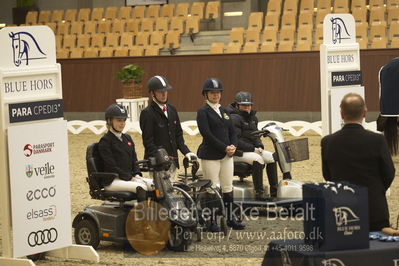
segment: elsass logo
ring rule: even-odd
[[[46,229],[37,231],[35,232],[31,232],[28,236],[28,243],[30,247],[40,246],[41,245],[46,244],[53,243],[57,240],[58,234],[57,230],[54,228],[49,228],[51,229]]]
[[[44,166],[37,167],[33,167],[33,165],[32,164],[28,165],[25,166],[25,172],[27,176],[27,177],[31,177],[33,175],[37,176],[41,176],[45,179],[50,178],[54,178],[55,176],[55,166],[51,164],[48,162],[46,162]]]
[[[337,40],[340,44],[342,39],[350,39],[350,35],[344,22],[341,18],[333,18],[333,17],[329,20],[331,20],[332,26],[332,40],[333,44],[337,44]]]
[[[34,144],[36,145],[27,144],[25,145],[23,150],[26,157],[30,157],[33,154],[39,154],[43,153],[52,152],[54,147],[54,142],[49,142],[51,143]]]
[[[32,220],[34,219],[41,218],[44,220],[42,221],[47,221],[55,219],[57,213],[56,211],[56,207],[55,205],[51,205],[47,208],[37,210],[31,209],[29,212],[28,211],[26,216],[28,220]]]
[[[33,166],[31,165],[27,165],[26,164],[25,169],[26,176],[30,178],[33,174]]]
[[[331,258],[331,259],[322,260],[323,265],[326,266],[345,266],[345,264],[339,259],[335,258]]]
[[[36,189],[34,190],[29,190],[26,195],[27,200],[29,201],[36,200],[45,199],[49,197],[54,197],[56,194],[56,190],[55,186],[53,186],[49,188]]]
[[[46,54],[42,50],[33,35],[27,32],[15,32],[17,33],[10,32],[9,35],[12,41],[13,57],[14,65],[18,67],[22,64],[22,61],[25,61],[25,65],[29,65],[29,60],[37,60],[46,58]]]
[[[32,146],[30,144],[26,144],[24,147],[23,152],[24,150],[24,154],[26,157],[30,157],[32,155],[33,151]]]
[[[339,207],[337,208],[333,208],[333,210],[335,217],[337,227],[337,231],[341,231],[344,232],[344,235],[349,235],[353,234],[353,231],[357,230],[361,230],[359,225],[348,226],[348,223],[353,223],[359,221],[360,221],[360,219],[350,208],[346,207]]]

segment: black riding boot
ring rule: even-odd
[[[270,163],[266,165],[266,171],[270,187],[270,197],[276,198],[277,196],[278,180],[277,169],[277,165],[275,161],[274,163]]]
[[[267,195],[265,195],[265,192],[263,186],[263,171],[264,165],[259,163],[259,162],[254,161],[252,167],[252,177],[255,193],[256,200],[260,200],[263,201],[267,200]]]
[[[137,202],[139,202],[146,201],[147,199],[147,191],[146,191],[141,187],[137,187],[136,190],[136,194]]]
[[[205,207],[209,209],[211,213],[210,217],[208,217],[210,222],[207,229],[210,232],[220,232],[220,229],[217,223],[217,215],[215,211],[219,206],[220,208],[220,201],[218,197],[214,194],[212,193],[206,192],[205,205]]]
[[[223,200],[225,205],[227,220],[227,225],[235,230],[243,230],[246,226],[239,220],[237,216],[240,216],[240,211],[239,206],[236,206],[233,201],[233,192],[228,192],[230,193],[223,193]]]

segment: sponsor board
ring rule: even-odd
[[[332,72],[331,75],[331,83],[332,87],[339,86],[357,85],[361,85],[362,83],[362,72],[360,71],[343,71],[341,72]]]
[[[54,118],[63,118],[63,100],[50,100],[48,101],[30,102],[14,104],[9,104],[9,119],[10,123],[31,121],[42,120]]]

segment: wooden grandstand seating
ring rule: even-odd
[[[38,18],[38,24],[45,24],[49,22],[50,22],[51,11],[47,10],[43,10],[41,11],[40,12]]]
[[[366,0],[351,0],[351,9],[353,13],[353,10],[358,9],[367,9],[366,4]]]
[[[262,30],[263,26],[263,12],[251,12],[248,19],[248,25],[247,29],[250,30],[256,30],[259,32]]]
[[[111,31],[111,21],[107,20],[102,20],[98,22],[97,31],[97,33],[110,33]]]
[[[164,5],[163,6],[161,12],[161,17],[165,17],[169,19],[173,19],[171,18],[175,16],[174,15],[175,4],[166,4]]]
[[[51,28],[51,29],[54,33],[55,35],[56,33],[57,24],[54,22],[47,22],[45,25]]]
[[[220,9],[220,1],[209,1],[206,6],[205,13],[205,18],[208,19],[215,19],[219,17]]]
[[[312,41],[310,40],[298,40],[297,42],[296,51],[310,51],[312,48]]]
[[[204,11],[205,3],[203,2],[194,2],[191,6],[190,13],[191,17],[198,17],[199,19],[203,19],[204,17]]]
[[[67,48],[71,49],[76,47],[76,39],[77,39],[76,35],[65,35],[63,38],[63,46],[61,47],[66,48]]]
[[[144,18],[141,23],[141,30],[142,32],[146,32],[150,33],[154,31],[154,19],[150,18]]]
[[[157,46],[153,46],[149,45],[151,46],[146,46],[145,49],[144,55],[147,56],[155,56],[159,55],[159,48]]]
[[[307,14],[305,13],[313,14],[314,8],[314,0],[301,0],[300,9],[300,14]]]
[[[296,50],[299,51],[310,51],[312,47],[312,28],[308,26],[306,28],[306,26],[298,29],[297,40],[297,45]]]
[[[178,32],[174,31],[169,31],[166,35],[165,42],[165,46],[170,49],[171,48],[176,49],[180,47],[180,34]]]
[[[281,28],[291,28],[296,29],[296,14],[292,13],[286,13],[282,15],[281,26]]]
[[[170,30],[176,31],[180,34],[184,33],[183,32],[183,19],[179,17],[173,17],[171,21],[170,28]]]
[[[347,0],[334,0],[334,4],[333,9],[334,13],[349,13],[349,1]]]
[[[69,34],[70,30],[70,22],[60,22],[58,23],[57,24],[57,29],[56,34],[61,35],[65,35]]]
[[[373,38],[372,38],[370,46],[371,49],[380,49],[387,48],[387,42],[386,38],[382,37],[375,37]]]
[[[240,27],[233,27],[230,32],[229,41],[229,43],[235,43],[241,46],[244,42],[244,28]]]
[[[144,48],[141,46],[135,46],[130,49],[129,50],[129,55],[132,56],[143,56],[144,52]]]
[[[284,41],[280,41],[278,45],[278,51],[281,52],[293,51],[294,41],[288,40],[282,40]]]
[[[139,32],[139,30],[140,20],[136,19],[129,19],[128,21],[127,19],[126,26],[126,31],[129,32],[135,32],[135,33]]]
[[[354,17],[356,23],[362,22],[364,23],[368,23],[367,18],[367,9],[365,8],[359,9],[361,8],[355,8],[357,9],[352,9],[352,14]]]
[[[125,22],[126,24],[125,20],[115,19],[112,22],[112,32],[115,33],[121,33],[125,31]]]
[[[223,54],[224,52],[224,44],[223,42],[219,42],[217,43],[212,43],[210,49],[210,53],[213,54]]]
[[[101,21],[103,18],[104,8],[93,8],[91,12],[91,20],[94,21]]]
[[[99,57],[113,57],[114,51],[114,49],[110,47],[102,47],[99,52]]]
[[[240,53],[241,51],[241,45],[240,45],[236,43],[232,43],[230,42],[227,46],[225,53]]]
[[[397,39],[392,40],[390,44],[390,48],[399,48],[399,38],[395,38]]]
[[[53,10],[51,14],[51,18],[50,21],[53,22],[61,22],[63,19],[64,14],[64,10]]]
[[[277,29],[266,29],[263,31],[262,38],[262,43],[274,43],[272,44],[276,45],[277,39],[277,33],[278,33]]]
[[[370,12],[376,10],[383,10],[385,13],[385,0],[370,0],[369,2],[369,6]]]
[[[163,49],[164,47],[164,34],[160,32],[156,32],[151,33],[150,38],[150,46],[155,46],[159,48],[157,49]]]
[[[279,14],[275,13],[267,13],[267,15],[265,17],[265,29],[267,28],[271,28],[278,29],[279,27],[279,21],[280,17]]]
[[[105,13],[104,18],[108,20],[113,20],[117,18],[117,7],[107,7],[105,11]]]
[[[362,39],[368,36],[368,28],[367,24],[363,23],[357,23],[356,26],[356,38]]]
[[[56,50],[56,58],[59,59],[64,59],[69,57],[70,50],[68,49],[60,49],[62,48]]]
[[[390,41],[391,41],[395,38],[398,38],[399,36],[399,23],[392,23],[389,30],[389,34],[388,36]]]
[[[367,49],[368,47],[368,36],[367,36],[363,38],[356,39],[356,42],[360,43],[359,44],[359,48],[362,49]]]
[[[119,34],[111,33],[109,33],[105,35],[105,46],[108,47],[115,47],[119,46]]]
[[[129,48],[127,47],[117,47],[114,52],[114,56],[117,57],[125,57],[129,55]]]
[[[65,12],[64,16],[64,20],[68,22],[72,22],[76,21],[77,17],[77,10],[75,9],[67,9]]]
[[[247,42],[244,44],[243,51],[241,52],[246,53],[256,53],[258,50],[259,43]]]
[[[176,9],[176,16],[185,19],[188,17],[189,3],[185,2],[180,2],[182,3],[177,4]]]
[[[290,13],[292,13],[296,15],[298,8],[298,0],[285,0],[284,3],[283,10],[283,14]]]
[[[323,24],[325,16],[331,12],[325,9],[323,10],[321,10],[317,12],[315,21],[315,25],[316,27],[321,24]]]
[[[56,45],[56,50],[61,49],[62,49],[62,45],[63,37],[62,35],[55,35]]]
[[[258,31],[256,30],[248,30],[246,33],[246,43],[248,42],[257,43],[255,44],[259,45],[260,37],[260,35]]]
[[[81,21],[85,22],[90,20],[90,11],[92,11],[88,8],[81,8],[80,10],[79,8],[77,20],[80,21]]]
[[[98,31],[96,29],[97,27],[97,23],[93,21],[87,21],[85,22],[84,23],[84,31],[82,31],[86,34],[94,34]]]
[[[28,11],[28,12],[25,18],[25,24],[32,25],[33,25],[37,24],[38,16],[38,11]]]
[[[386,27],[384,25],[378,24],[372,24],[370,28],[370,38],[372,39],[378,36],[384,38],[386,37]]]
[[[274,42],[264,42],[261,44],[260,51],[261,52],[274,52],[276,47],[276,43]]]
[[[315,50],[319,50],[320,45],[323,43],[323,29],[322,24],[319,24],[316,29],[315,37],[314,41],[315,45]]]
[[[189,16],[191,17],[187,17],[186,24],[186,28],[185,33],[190,34],[195,34],[199,32],[199,27],[200,21],[199,17]]]
[[[131,6],[123,6],[125,7],[120,7],[118,15],[118,18],[122,20],[127,20],[131,18],[131,13],[132,9]]]
[[[382,9],[373,9],[375,10],[371,10],[370,15],[369,22],[370,20],[370,25],[377,24],[381,24],[386,25],[385,16],[385,11]]]
[[[90,47],[90,35],[84,34],[80,35],[78,35],[77,38],[77,47],[80,48],[86,48]],[[76,39],[76,35],[74,35],[75,37]],[[64,41],[65,43],[65,40]]]
[[[281,5],[282,1],[278,0],[269,0],[267,6],[267,14],[271,14],[273,13],[279,15],[280,15],[281,11]]]
[[[331,11],[331,0],[318,0],[317,2],[316,0],[317,6],[316,6],[317,8],[317,13],[322,12],[330,13]]]
[[[87,58],[91,58],[98,57],[99,55],[99,48],[95,47],[91,47],[84,49],[83,53],[83,57]]]
[[[142,19],[145,17],[145,13],[146,7],[144,6],[135,6],[133,9],[133,11],[132,18],[135,19],[141,20]]]
[[[149,18],[156,19],[159,17],[160,11],[160,5],[149,5],[149,7],[147,9],[147,16],[145,17]]]
[[[83,23],[80,21],[73,21],[72,23],[71,21],[70,34],[74,34],[79,35],[83,33]]]
[[[70,52],[70,58],[82,58],[83,56],[83,48],[72,48]]]
[[[391,9],[395,9],[399,8],[399,0],[387,0],[387,2],[386,7],[388,11]]]
[[[155,31],[159,32],[163,32],[165,35],[168,30],[168,19],[163,17],[160,17],[156,19],[155,27]]]
[[[91,47],[95,47],[100,48],[104,46],[104,34],[100,34],[100,33],[98,34],[92,34],[91,39]]]
[[[134,34],[129,32],[125,32],[121,34],[120,39],[120,46],[123,47],[130,47],[134,45]]]
[[[388,25],[390,25],[394,23],[398,23],[399,21],[399,7],[394,9],[389,9],[388,12],[388,20],[387,18]]]
[[[313,13],[301,13],[299,16],[298,23],[298,27],[302,25],[313,26]]]
[[[293,28],[283,28],[285,29],[281,29],[279,38],[280,42],[283,41],[292,41],[293,43],[295,34],[295,29]]]
[[[136,36],[135,43],[136,46],[147,46],[149,43],[149,33],[147,32],[138,32]]]

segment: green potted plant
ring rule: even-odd
[[[123,98],[138,98],[142,97],[142,77],[144,73],[144,69],[139,66],[135,64],[129,64],[124,66],[117,72],[116,73],[117,77],[122,83],[122,90]]]

